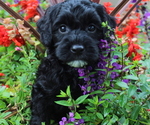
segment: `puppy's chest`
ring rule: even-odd
[[[60,80],[61,81],[63,81],[65,83],[63,84],[72,85],[70,86],[75,85],[80,85],[81,83],[81,86],[84,82],[84,80],[83,79],[79,79],[79,75],[77,71],[73,70],[72,71],[64,72],[61,77]]]

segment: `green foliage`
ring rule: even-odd
[[[31,88],[35,78],[35,74],[38,67],[40,61],[38,59],[39,56],[33,46],[23,47],[21,47],[22,51],[17,51],[16,52],[14,44],[9,47],[5,48],[6,50],[5,52],[1,53],[1,57],[0,68],[0,72],[2,72],[6,75],[0,79],[0,81],[3,85],[5,82],[5,86],[0,86],[0,106],[1,112],[2,114],[0,115],[1,119],[1,124],[7,125],[5,124],[14,125],[27,124],[28,121],[30,117],[29,103],[30,97]],[[9,114],[13,116],[9,118]],[[16,111],[15,115],[12,114]],[[5,87],[7,84],[8,88]]]

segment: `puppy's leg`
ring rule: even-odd
[[[33,86],[32,95],[32,100],[31,104],[32,102],[31,106],[32,112],[31,116],[32,115],[30,123],[30,125],[42,125],[42,122],[46,123],[44,124],[46,125],[50,125],[50,110],[49,112],[50,107],[48,105],[49,100],[48,99],[44,97],[45,96],[41,94],[39,90],[39,93]]]
[[[66,116],[66,115],[69,111],[70,110],[66,107],[58,105],[54,102],[57,100],[59,100],[59,98],[56,98],[57,93],[59,93],[60,89],[61,88],[54,89],[54,87],[51,91],[50,88],[48,91],[39,89],[38,83],[36,83],[33,88],[32,93],[32,103],[31,107],[32,111],[32,115],[30,123],[30,125],[42,125],[42,121],[43,123],[44,121],[45,125],[50,125],[50,120],[54,120],[56,124],[57,123],[58,124],[62,117]],[[49,94],[48,92],[49,90]],[[52,125],[54,125],[53,123]],[[45,93],[42,93],[43,92]]]

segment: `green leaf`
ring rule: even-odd
[[[60,95],[55,96],[57,97],[67,97],[67,94],[61,90],[60,93]]]
[[[106,102],[106,100],[101,100],[103,101],[100,101],[99,100],[98,105],[103,104],[103,107]]]
[[[70,102],[65,100],[59,100],[61,101],[56,101],[54,102],[60,105],[66,106],[70,106],[74,105]]]
[[[0,46],[0,55],[2,52],[6,52],[6,47],[4,47]]]
[[[114,94],[105,94],[105,95],[100,98],[102,99],[114,99]]]
[[[107,93],[112,92],[113,93],[118,92],[122,92],[120,90],[114,89],[110,89],[105,92]]]
[[[131,114],[131,118],[133,119],[137,119],[138,116],[141,109],[141,106],[136,106],[135,108],[134,106]]]
[[[9,115],[10,113],[11,115],[11,112],[8,112],[0,114],[0,118],[3,118]]]
[[[68,123],[65,125],[74,125],[74,123]]]
[[[42,125],[45,125],[45,122],[42,122]]]
[[[79,97],[75,100],[75,104],[81,104],[89,95],[88,93],[87,95],[83,95]]]
[[[127,95],[123,95],[125,94],[121,95],[120,94],[120,98],[119,103],[121,107],[124,107],[127,102]]]
[[[134,85],[130,85],[128,91],[128,96],[130,97],[134,95],[137,89],[138,88]]]
[[[107,24],[109,23],[105,22],[100,23],[102,24],[102,27],[107,27],[109,25]]]
[[[1,94],[2,98],[9,98],[10,97],[10,93],[6,91],[5,90],[2,94],[1,92],[2,96]]]
[[[105,117],[110,113],[112,109],[110,108],[104,108],[104,117]]]
[[[70,97],[71,97],[70,86],[68,86],[66,92],[66,94]]]
[[[16,45],[12,44],[8,47],[7,48],[7,52],[13,54],[15,51],[15,46]]]
[[[139,80],[139,78],[135,75],[128,75],[123,78],[127,79],[134,80]]]
[[[6,107],[5,101],[4,103],[1,99],[0,101],[0,109],[2,109]]]
[[[115,84],[122,88],[129,88],[127,84],[128,83],[122,82],[118,82]]]
[[[16,53],[15,53],[13,57],[14,59],[14,60],[18,61],[20,57],[20,55]]]
[[[129,120],[127,118],[122,125],[129,125]]]
[[[110,121],[112,122],[110,123],[116,123],[114,122],[118,121],[118,117],[117,116],[113,114],[113,116]]]
[[[104,94],[104,91],[98,90],[95,91],[90,93],[90,95],[97,94]]]
[[[105,118],[102,122],[101,125],[108,125],[108,123],[110,119],[109,118]]]
[[[99,119],[104,119],[103,115],[101,113],[97,112],[96,114]]]
[[[76,111],[74,118],[77,119],[81,119],[81,117],[79,113],[77,112]]]
[[[5,119],[1,119],[0,122],[1,125],[9,125]]]
[[[95,101],[92,99],[87,99],[90,103],[95,104]]]

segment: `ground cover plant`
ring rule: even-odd
[[[122,8],[113,8],[110,2],[104,3],[108,13],[114,15],[117,20],[118,26],[115,30],[116,36],[110,36],[108,32],[106,37],[111,37],[111,42],[109,45],[107,40],[100,40],[99,48],[106,51],[100,56],[100,61],[96,72],[90,72],[90,67],[86,68],[80,68],[76,69],[79,73],[79,78],[85,81],[86,85],[82,86],[83,94],[82,96],[75,100],[71,97],[69,85],[65,92],[61,91],[59,97],[68,97],[68,100],[57,101],[56,103],[70,108],[70,112],[67,117],[63,117],[61,121],[57,124],[64,125],[150,125],[150,15],[149,0],[130,0],[130,2],[126,2]],[[4,2],[0,1],[0,5],[4,8],[0,8],[0,125],[27,125],[30,118],[30,97],[32,85],[34,82],[35,74],[41,59],[45,54],[45,48],[40,44],[39,35],[36,30],[36,21],[44,14],[44,9],[51,5],[55,4],[59,1],[48,0],[50,1],[38,0],[8,0]],[[77,112],[76,109],[82,104],[87,104],[86,109],[83,109]],[[108,28],[107,22],[103,22],[101,25]],[[99,74],[99,79],[94,79],[95,74]],[[116,9],[120,10],[119,13],[115,13]],[[95,0],[95,2],[100,2],[100,0]]]

